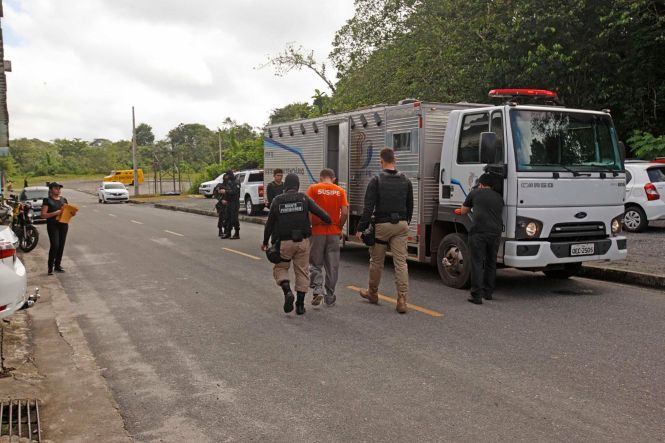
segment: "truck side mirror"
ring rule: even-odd
[[[626,148],[625,144],[621,141],[619,141],[618,143],[619,149],[619,153],[622,166],[625,162],[626,156]]]
[[[491,132],[482,132],[480,135],[480,163],[496,163],[496,144],[497,138],[495,133]]]

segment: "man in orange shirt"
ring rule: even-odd
[[[332,169],[323,169],[320,174],[320,182],[309,187],[307,195],[329,215],[332,220],[331,224],[325,224],[318,216],[311,215],[312,229],[312,236],[310,240],[310,286],[313,290],[313,296],[312,305],[318,306],[324,297],[325,288],[325,302],[328,307],[334,305],[336,298],[334,291],[337,282],[340,256],[340,239],[343,227],[348,217],[348,203],[344,189],[334,184],[335,174]],[[325,286],[323,274],[325,268]]]

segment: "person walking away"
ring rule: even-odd
[[[236,180],[233,171],[229,170],[227,173],[228,179],[224,189],[223,204],[226,204],[226,219],[225,232],[222,238],[239,239],[239,219],[240,197],[240,185]],[[235,234],[231,235],[231,230],[235,230]]]
[[[361,290],[360,295],[373,304],[378,304],[378,291],[388,245],[392,253],[395,272],[395,284],[397,292],[397,299],[396,310],[400,313],[407,313],[408,284],[407,243],[409,227],[413,212],[413,190],[411,181],[396,169],[396,160],[394,151],[390,148],[383,148],[380,154],[380,162],[382,170],[377,176],[372,177],[365,192],[363,213],[358,224],[356,236],[360,240],[363,232],[371,225],[373,215],[375,226],[375,244],[370,249],[369,284],[367,290]]]
[[[290,265],[293,261],[297,299],[295,303],[297,316],[305,313],[304,301],[309,285],[308,262],[309,264],[311,227],[309,213],[314,214],[327,224],[331,224],[331,219],[326,212],[304,193],[299,192],[299,177],[294,174],[288,174],[285,180],[285,193],[274,198],[264,230],[264,238],[260,249],[267,251],[269,241],[272,235],[274,242],[280,242],[279,252],[283,261],[274,265],[273,274],[276,284],[282,288],[285,299],[283,308],[285,313],[291,312],[294,307],[294,296],[290,286],[289,275]]]
[[[52,275],[54,270],[59,273],[65,272],[61,265],[62,258],[68,231],[68,224],[59,222],[57,218],[62,212],[63,205],[67,203],[67,199],[61,196],[62,185],[56,182],[51,182],[49,185],[49,196],[43,200],[41,212],[41,217],[46,220],[48,233],[50,244],[48,259],[48,275]]]
[[[282,194],[284,191],[283,174],[283,170],[279,168],[276,168],[273,173],[273,181],[267,185],[266,196],[266,207],[269,208],[271,204],[275,197]]]
[[[501,234],[503,230],[503,220],[502,215],[504,204],[502,195],[492,189],[493,176],[486,173],[480,176],[478,180],[479,184],[477,189],[472,190],[468,195],[459,212],[462,216],[468,214],[473,210],[472,224],[469,233],[469,245],[471,257],[471,295],[467,301],[476,304],[482,304],[482,299],[491,300],[495,285],[497,255],[499,250]]]
[[[325,302],[327,306],[333,306],[336,300],[335,289],[337,281],[340,258],[340,237],[348,216],[348,203],[345,190],[334,183],[335,177],[334,170],[325,168],[320,172],[320,182],[309,187],[307,195],[331,217],[331,224],[327,224],[315,215],[311,215],[312,235],[310,242],[309,268],[310,272],[310,286],[313,291],[312,305],[316,306],[320,304],[325,295]],[[323,273],[325,269],[325,288]]]
[[[218,217],[218,221],[217,225],[218,229],[218,235],[221,239],[224,234],[226,219],[226,205],[224,202],[224,187],[227,180],[227,174],[223,174],[223,182],[217,184],[213,192],[213,196],[217,201],[215,207]]]

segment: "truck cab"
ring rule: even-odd
[[[451,111],[441,153],[439,184],[439,202],[432,228],[431,243],[432,257],[445,284],[454,287],[467,287],[470,277],[470,266],[465,263],[465,257],[469,257],[468,234],[473,216],[456,215],[454,210],[461,206],[481,174],[488,172],[495,178],[493,189],[502,194],[505,203],[503,233],[498,259],[504,266],[543,272],[550,277],[563,278],[577,274],[583,261],[620,260],[627,256],[626,239],[621,235],[621,222],[624,210],[625,176],[622,151],[609,112],[571,109],[555,105],[556,95],[550,91],[494,90],[489,93],[494,97],[506,97],[510,100],[503,105]],[[529,99],[543,99],[548,103],[518,104],[525,97]]]

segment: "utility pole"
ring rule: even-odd
[[[4,45],[2,33],[2,29],[0,27],[0,157],[5,157],[10,155],[9,150],[9,127],[8,129],[9,118],[7,104],[7,85],[5,72],[11,72],[11,62],[4,59]],[[5,173],[2,169],[2,165],[0,165],[0,197],[4,199],[5,183],[6,180]],[[2,1],[0,0],[0,17],[4,17]]]
[[[132,149],[133,173],[134,195],[136,197],[139,193],[139,189],[137,168],[136,155],[136,136],[135,115],[134,106],[132,106]]]
[[[221,130],[218,126],[218,136],[219,154],[219,162],[221,165],[222,161],[222,145],[221,134]]]

